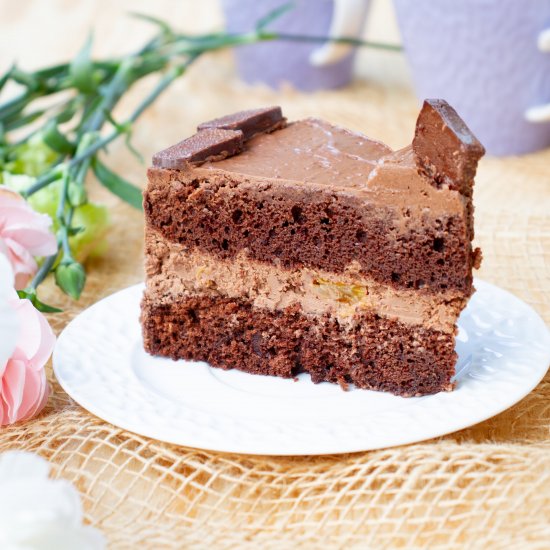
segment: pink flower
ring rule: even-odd
[[[15,348],[15,344],[20,329],[18,320],[14,314],[14,311],[11,305],[11,300],[16,296],[13,286],[13,272],[10,264],[6,256],[0,252],[0,349],[0,365],[3,366],[11,356]]]
[[[52,221],[49,216],[35,212],[21,196],[14,192],[5,188],[0,188],[0,249],[9,259],[14,272],[16,289],[23,289],[37,270],[37,265],[33,256],[48,256],[53,254],[57,251],[56,239],[50,229]]]
[[[36,310],[29,300],[20,300],[13,289],[9,289],[11,274],[5,275],[6,258],[0,253],[0,299],[0,317],[11,332],[9,346],[0,346],[0,427],[28,419],[39,412],[46,404],[49,393],[49,388],[45,375],[44,366],[52,352],[55,341],[55,337],[44,316]]]

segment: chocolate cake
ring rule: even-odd
[[[243,112],[201,124],[196,135],[154,155],[144,196],[146,268],[146,288],[142,303],[143,346],[150,354],[179,359],[203,360],[215,367],[289,378],[306,371],[314,382],[326,381],[409,396],[423,395],[454,388],[456,320],[473,292],[472,269],[479,266],[480,252],[472,249],[473,227],[472,187],[477,164],[485,150],[453,109],[443,100],[426,100],[419,115],[412,145],[396,151],[377,141],[315,118],[287,123],[278,107]]]

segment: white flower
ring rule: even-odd
[[[47,461],[34,454],[20,451],[10,451],[0,455],[0,547],[4,550],[100,550],[106,548],[104,538],[96,529],[82,524],[83,514],[79,494],[73,485],[65,480],[53,480],[48,477],[50,467]]]
[[[14,285],[14,277],[10,262],[3,253],[1,240],[0,243],[0,372],[12,354],[15,348],[16,342],[19,332],[18,318],[10,302],[15,296]]]

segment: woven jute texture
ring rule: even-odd
[[[550,376],[516,406],[492,419],[458,433],[419,444],[385,450],[337,456],[281,458],[232,455],[183,448],[137,436],[106,423],[86,412],[63,392],[47,366],[54,393],[45,411],[34,421],[0,431],[0,450],[21,449],[37,452],[52,462],[55,476],[73,481],[82,493],[86,519],[106,534],[112,548],[411,548],[511,548],[548,549],[550,538]],[[235,79],[230,56],[224,53],[202,60],[155,105],[138,125],[132,141],[146,156],[192,132],[196,123],[233,110],[268,104],[281,104],[288,117],[321,116],[400,147],[410,142],[418,107],[405,79],[390,82],[371,67],[387,64],[398,72],[400,60],[364,55],[362,73],[369,79],[340,91],[303,95],[288,89],[278,93],[259,88],[246,88]],[[476,189],[476,239],[484,252],[484,262],[478,276],[507,289],[534,306],[546,321],[550,322],[550,150],[520,158],[482,159]],[[48,317],[57,332],[78,312],[109,293],[142,280],[142,216],[96,188],[93,196],[111,205],[113,227],[108,251],[102,258],[88,263],[89,281],[80,303],[69,302],[50,282],[43,288],[43,300],[63,306],[64,313]],[[117,143],[105,160],[135,182],[144,183],[144,168]],[[120,109],[120,118],[152,83],[145,82]],[[79,2],[73,18],[80,21],[85,4],[92,16],[97,14],[88,2]],[[66,3],[54,2],[63,22],[70,21]],[[20,17],[21,3],[13,3],[12,11]],[[45,2],[27,2],[41,9]]]

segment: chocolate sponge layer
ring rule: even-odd
[[[197,248],[224,258],[231,258],[243,250],[253,259],[291,268],[314,267],[340,273],[353,261],[359,262],[364,275],[397,288],[427,288],[437,292],[448,289],[458,289],[468,297],[472,291],[472,268],[477,261],[470,244],[471,235],[464,217],[457,214],[442,215],[436,218],[427,213],[418,220],[407,219],[407,212],[396,212],[395,208],[361,202],[352,195],[331,191],[321,192],[313,188],[263,185],[244,185],[239,181],[213,174],[207,179],[188,177],[182,172],[154,168],[149,170],[149,185],[144,195],[144,207],[147,224],[160,232],[165,238],[189,248]],[[401,223],[408,223],[406,232],[398,228]]]
[[[358,316],[353,329],[344,330],[328,314],[322,317],[306,317],[297,306],[291,306],[280,312],[251,307],[250,303],[221,297],[194,295],[169,304],[159,305],[145,297],[142,304],[142,325],[145,350],[151,354],[180,359],[205,360],[212,366],[227,369],[235,368],[244,372],[290,378],[307,371],[315,383],[326,381],[346,385],[352,383],[361,388],[387,391],[404,396],[424,395],[451,389],[456,358],[453,335],[417,326],[411,326],[364,311]]]

